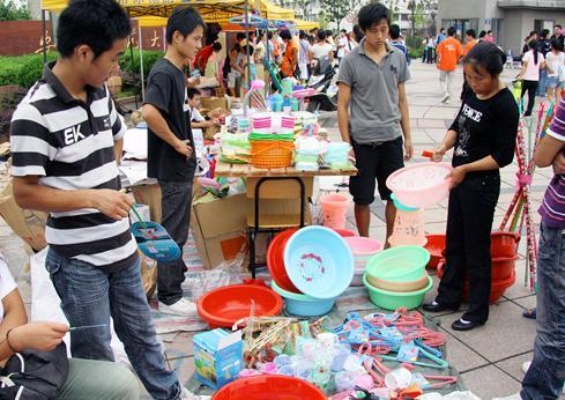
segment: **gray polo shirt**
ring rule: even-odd
[[[399,96],[398,91],[398,85],[408,80],[410,76],[405,56],[402,52],[387,44],[388,53],[379,65],[364,53],[364,38],[358,46],[341,61],[337,82],[351,86],[350,115],[350,134],[357,143],[370,143],[394,140],[402,135],[400,123],[401,115],[398,103]]]

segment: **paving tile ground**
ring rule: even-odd
[[[461,374],[464,385],[482,399],[486,400],[496,396],[511,394],[519,390],[519,382],[523,375],[520,369],[521,364],[531,358],[535,333],[535,323],[522,317],[522,309],[535,306],[535,295],[524,287],[524,274],[526,267],[524,257],[526,240],[523,236],[520,245],[521,260],[517,260],[515,284],[496,305],[491,306],[491,316],[487,325],[471,332],[462,333],[452,331],[450,325],[461,313],[448,313],[434,316],[447,336],[447,359]],[[415,60],[410,68],[412,79],[406,84],[410,107],[412,134],[417,155],[424,149],[431,149],[440,142],[458,110],[459,103],[455,98],[450,105],[440,104],[441,97],[437,71],[435,67]],[[29,275],[23,270],[29,259],[21,242],[0,218],[0,250],[7,258],[28,306],[31,300]],[[167,358],[170,366],[176,370],[182,383],[188,383],[194,369],[190,334],[184,333],[163,337]],[[502,191],[495,219],[495,229],[501,221],[513,197],[517,167],[514,163],[502,172]],[[447,201],[443,201],[425,211],[427,232],[445,232]],[[532,209],[537,210],[551,175],[550,169],[537,170],[531,189]],[[372,204],[371,236],[380,240],[384,239],[384,207],[379,201]],[[339,138],[335,112],[321,115],[322,125],[327,128],[332,138]],[[0,191],[7,181],[4,168],[0,165]],[[508,83],[516,73],[516,70],[504,71],[503,78]],[[347,229],[355,229],[353,214],[349,213],[347,221]],[[462,77],[459,73],[454,87],[461,88]],[[535,212],[534,219],[537,228],[539,222],[539,216]],[[433,291],[427,294],[427,300],[434,299]],[[426,160],[417,156],[413,162],[421,162]],[[434,276],[434,290],[437,288],[437,277]]]

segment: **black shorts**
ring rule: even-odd
[[[403,156],[403,144],[402,137],[386,142],[379,142],[372,144],[359,144],[352,141],[352,144],[356,159],[356,166],[358,170],[358,174],[351,177],[349,186],[350,192],[353,197],[355,204],[364,205],[369,205],[375,200],[375,178],[378,185],[378,191],[381,199],[386,201],[390,200],[391,192],[386,186],[386,180],[392,173],[404,167]]]

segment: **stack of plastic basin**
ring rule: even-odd
[[[495,231],[491,233],[491,260],[492,264],[491,271],[491,294],[489,300],[490,303],[495,303],[498,299],[504,295],[505,291],[515,283],[515,261],[517,258],[517,253],[520,237],[516,232],[502,231]],[[442,279],[445,267],[445,259],[442,258],[438,264],[438,277]],[[467,302],[469,294],[469,283],[466,279],[462,300]],[[445,256],[444,249],[441,256]]]
[[[336,229],[343,229],[345,226],[347,212],[351,201],[350,198],[341,194],[335,193],[323,196],[320,200],[322,215],[323,213],[323,225],[329,228]]]
[[[351,249],[354,257],[355,267],[355,271],[353,280],[350,286],[363,286],[362,277],[365,271],[366,265],[369,259],[378,253],[383,250],[383,244],[379,241],[374,239],[363,237],[356,237],[345,237],[344,239]]]
[[[272,289],[282,297],[286,305],[286,311],[290,314],[302,317],[311,317],[325,315],[332,309],[338,296],[349,286],[353,277],[353,255],[342,237],[332,230],[321,226],[313,226],[295,230],[286,230],[277,235],[270,243],[267,254],[267,265],[273,279],[271,285]]]
[[[400,246],[381,251],[368,261],[363,279],[363,283],[369,292],[370,299],[378,307],[389,310],[394,310],[400,307],[411,309],[419,307],[423,301],[425,295],[432,287],[432,279],[427,274],[425,269],[430,257],[429,252],[421,246]]]

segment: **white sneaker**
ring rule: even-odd
[[[197,312],[197,308],[196,304],[182,297],[180,300],[173,304],[169,305],[159,302],[158,305],[159,312],[169,314],[173,314],[183,316],[195,315]]]
[[[441,103],[448,104],[449,104],[449,101],[450,97],[448,94],[446,95],[442,98]]]
[[[500,397],[494,398],[491,400],[522,400],[522,399],[519,393],[515,393],[515,394],[505,397]]]

